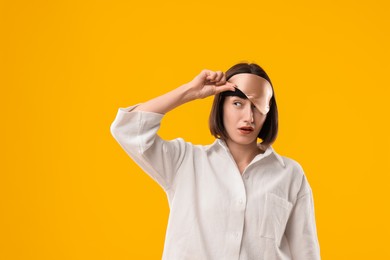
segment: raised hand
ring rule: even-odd
[[[235,84],[226,81],[225,74],[221,71],[215,71],[204,69],[190,82],[186,84],[194,91],[194,96],[199,99],[203,98],[220,93],[221,92],[230,90],[234,91]]]

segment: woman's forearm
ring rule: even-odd
[[[188,84],[185,84],[167,93],[152,99],[148,101],[137,106],[133,111],[140,111],[153,112],[157,113],[164,114],[177,107],[185,103],[196,99],[196,95],[192,89]]]
[[[191,81],[165,94],[150,100],[137,106],[133,111],[140,111],[153,112],[157,113],[164,114],[177,107],[185,103],[197,99],[201,99],[213,95],[217,94],[221,92],[229,90],[234,91],[235,84],[226,81],[226,77],[222,71],[215,72],[210,70],[204,69]]]

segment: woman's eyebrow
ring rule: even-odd
[[[239,96],[232,96],[232,99],[236,99],[245,100],[249,100],[247,98],[243,98]]]
[[[243,100],[247,100],[249,99],[245,96],[235,95],[230,96],[233,98],[237,98]]]

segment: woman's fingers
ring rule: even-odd
[[[224,75],[222,71],[216,71],[215,74],[216,74],[215,79],[216,82],[218,82],[222,79],[223,75]]]
[[[235,91],[235,84],[229,82],[225,82],[225,84],[221,85],[216,87],[215,91],[215,95],[216,94],[226,91]]]
[[[208,77],[207,75],[206,79],[211,82],[215,82],[217,80],[215,80],[217,76],[217,73],[213,71],[208,71]]]
[[[206,78],[209,82],[214,83],[216,85],[221,85],[226,83],[226,79],[225,74],[221,71],[207,71],[208,75]]]
[[[225,74],[221,71],[213,71],[205,69],[190,83],[196,92],[197,98],[203,98],[220,93],[226,91],[234,91],[235,84],[227,81]]]
[[[235,84],[231,83],[226,80],[226,75],[221,71],[214,71],[206,69],[202,71],[203,75],[205,75],[205,80],[207,81],[206,85],[214,85],[212,92],[215,92],[212,94],[217,94],[226,91],[234,91],[235,89]]]
[[[218,85],[225,84],[226,80],[224,73],[222,71],[218,71],[216,72],[217,74],[215,81],[216,79],[216,85]]]

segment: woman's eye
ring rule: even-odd
[[[236,101],[237,102],[233,102],[234,105],[237,106],[241,106],[242,104],[241,103]]]

